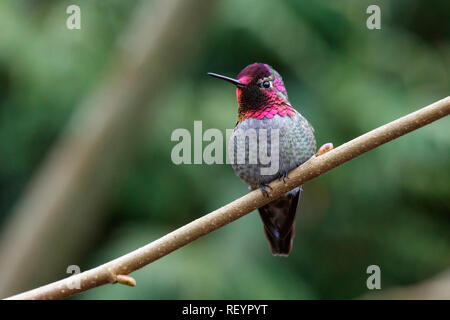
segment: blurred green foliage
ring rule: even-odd
[[[186,61],[188,72],[180,72],[176,81],[147,117],[152,123],[138,139],[139,148],[124,171],[124,179],[111,189],[113,196],[106,209],[111,212],[101,241],[93,244],[81,265],[83,270],[102,263],[140,246],[244,194],[248,190],[228,165],[174,165],[169,158],[174,143],[170,141],[171,132],[177,128],[193,129],[193,120],[203,120],[203,128],[232,128],[236,118],[235,92],[232,87],[204,76],[209,71],[234,76],[245,66],[256,61],[270,64],[283,75],[291,103],[314,125],[318,143],[333,142],[336,146],[376,127],[448,95],[450,86],[450,3],[446,1],[247,1],[220,1],[206,29],[207,39],[193,61]],[[259,218],[255,212],[134,273],[138,287],[106,286],[81,294],[77,298],[169,299],[173,298],[246,299],[353,298],[366,293],[367,265],[376,264],[382,268],[382,288],[413,283],[428,278],[450,266],[450,158],[449,119],[443,119],[366,154],[307,184],[302,195],[293,252],[288,259],[271,257]],[[77,1],[82,10],[82,30],[68,31],[65,25],[67,1],[0,1],[0,220],[2,224],[47,152],[81,100],[95,87],[138,1]],[[366,9],[371,3],[381,6],[382,30],[368,30]]]

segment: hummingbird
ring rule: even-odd
[[[228,153],[234,155],[232,166],[237,176],[247,184],[251,190],[260,189],[264,195],[268,195],[267,188],[269,183],[278,178],[283,180],[288,178],[288,172],[310,159],[316,152],[316,142],[313,128],[306,119],[296,110],[291,105],[281,76],[277,71],[267,64],[256,63],[246,66],[238,75],[236,79],[213,73],[207,73],[211,76],[235,84],[238,107],[237,121],[228,145]],[[300,196],[301,186],[288,192],[279,198],[258,209],[264,228],[264,230],[272,255],[287,256],[291,253],[295,231],[295,218]],[[238,134],[250,129],[258,133],[264,128],[266,132],[267,148],[278,153],[277,172],[270,174],[262,174],[262,168],[267,168],[267,164],[263,162],[259,150],[264,139],[259,134],[254,144],[248,139],[240,149],[237,145]],[[238,151],[245,152],[245,161],[238,163],[236,155]],[[252,164],[250,160],[253,154],[257,159]],[[273,139],[276,132],[279,139]]]

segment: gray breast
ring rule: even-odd
[[[295,117],[283,116],[276,115],[271,119],[266,118],[262,119],[249,118],[244,120],[237,125],[230,139],[228,146],[228,155],[235,173],[245,182],[253,188],[257,188],[260,184],[269,182],[279,177],[284,173],[289,171],[306,161],[315,154],[316,148],[316,143],[311,125],[297,112]]]

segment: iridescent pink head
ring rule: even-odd
[[[249,117],[262,118],[266,117],[271,118],[276,114],[283,116],[287,115],[292,116],[293,112],[289,102],[286,90],[281,77],[278,72],[268,65],[260,63],[254,63],[244,68],[238,75],[237,79],[235,79],[212,73],[208,74],[214,77],[228,81],[236,85],[236,92],[239,109],[238,122]]]

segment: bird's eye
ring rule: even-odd
[[[270,88],[270,82],[268,81],[264,81],[262,84],[263,87],[266,88]]]

